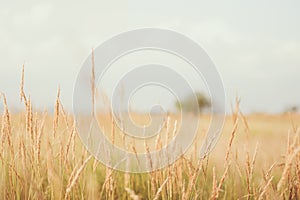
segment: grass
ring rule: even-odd
[[[65,112],[61,103],[59,89],[55,102],[55,110],[53,115],[35,111],[29,98],[24,94],[24,76],[22,76],[20,97],[24,105],[24,111],[17,114],[10,114],[4,93],[0,95],[5,109],[0,124],[1,135],[0,140],[0,199],[7,199],[300,199],[300,145],[299,132],[300,116],[296,114],[268,115],[264,114],[242,115],[237,106],[232,115],[227,117],[222,135],[217,145],[208,157],[198,160],[195,155],[199,144],[194,143],[189,153],[179,159],[173,164],[163,169],[149,173],[137,174],[132,174],[116,171],[106,167],[93,158],[85,149],[79,139],[73,117]],[[164,144],[169,139],[164,136],[147,145],[146,151],[159,148],[159,143]],[[122,141],[122,137],[116,132],[112,120],[107,120],[106,124],[113,131],[111,138],[115,142]],[[205,123],[209,121],[208,116],[202,116],[204,125],[199,130],[200,135],[207,129]],[[166,129],[174,130],[176,120],[170,119]]]

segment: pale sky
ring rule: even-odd
[[[146,1],[142,0],[120,1],[81,1],[77,3],[73,1],[0,1],[0,91],[6,94],[10,107],[19,107],[19,86],[21,74],[21,66],[25,61],[25,90],[30,96],[35,106],[42,109],[53,107],[58,86],[60,85],[62,102],[67,109],[71,110],[73,89],[77,75],[83,62],[90,52],[105,40],[121,32],[144,27],[165,28],[175,30],[188,36],[204,48],[217,67],[223,79],[227,101],[227,109],[230,110],[230,103],[234,101],[236,95],[240,96],[242,101],[241,105],[243,112],[282,112],[286,107],[296,105],[300,107],[300,96],[298,83],[300,76],[300,1],[295,1],[231,1]]]

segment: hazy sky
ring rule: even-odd
[[[238,93],[242,100],[242,109],[246,112],[281,112],[287,107],[293,105],[300,105],[299,81],[300,73],[300,1],[264,1],[258,0],[245,2],[239,1],[147,1],[140,0],[122,1],[87,1],[80,3],[72,1],[29,1],[0,1],[0,92],[6,93],[10,107],[18,106],[19,102],[19,87],[21,72],[21,66],[25,62],[26,77],[25,89],[36,106],[40,108],[50,107],[54,104],[56,92],[59,85],[62,91],[62,101],[66,108],[71,109],[73,88],[77,74],[85,58],[89,55],[91,48],[95,48],[104,41],[114,35],[128,30],[145,27],[152,27],[167,28],[183,33],[199,43],[207,52],[216,65],[223,79],[227,97],[227,107],[230,108],[230,104]]]

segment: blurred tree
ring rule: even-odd
[[[297,113],[299,109],[297,106],[292,106],[290,107],[289,107],[283,112],[288,113]]]
[[[181,110],[184,112],[192,112],[196,113],[198,108],[200,113],[202,113],[204,109],[209,108],[211,105],[210,101],[203,93],[197,92],[196,91],[195,95],[190,95],[180,102],[178,101],[175,103],[177,110]],[[196,96],[196,102],[194,99]]]

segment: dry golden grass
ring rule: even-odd
[[[20,93],[20,97],[24,104],[24,112],[12,115],[9,111],[9,106],[4,94],[1,94],[4,110],[0,124],[1,135],[0,158],[0,199],[7,199],[300,199],[300,143],[299,132],[300,116],[296,114],[273,115],[257,114],[245,116],[239,111],[239,100],[232,115],[227,117],[221,138],[209,157],[199,160],[196,156],[201,143],[200,139],[206,131],[210,116],[201,116],[202,125],[199,130],[199,137],[188,153],[173,164],[161,170],[143,174],[132,174],[115,171],[102,165],[87,152],[81,143],[76,131],[76,125],[72,116],[66,113],[60,101],[60,90],[58,90],[57,98],[54,102],[55,106],[54,115],[35,111],[30,99],[26,97],[24,90],[24,71],[23,69]],[[165,134],[157,137],[139,147],[122,136],[122,131],[116,128],[114,123],[109,116],[98,116],[109,128],[111,141],[133,152],[143,149],[147,154],[154,149],[159,149],[175,136],[178,122],[175,115],[170,115],[165,125]]]

